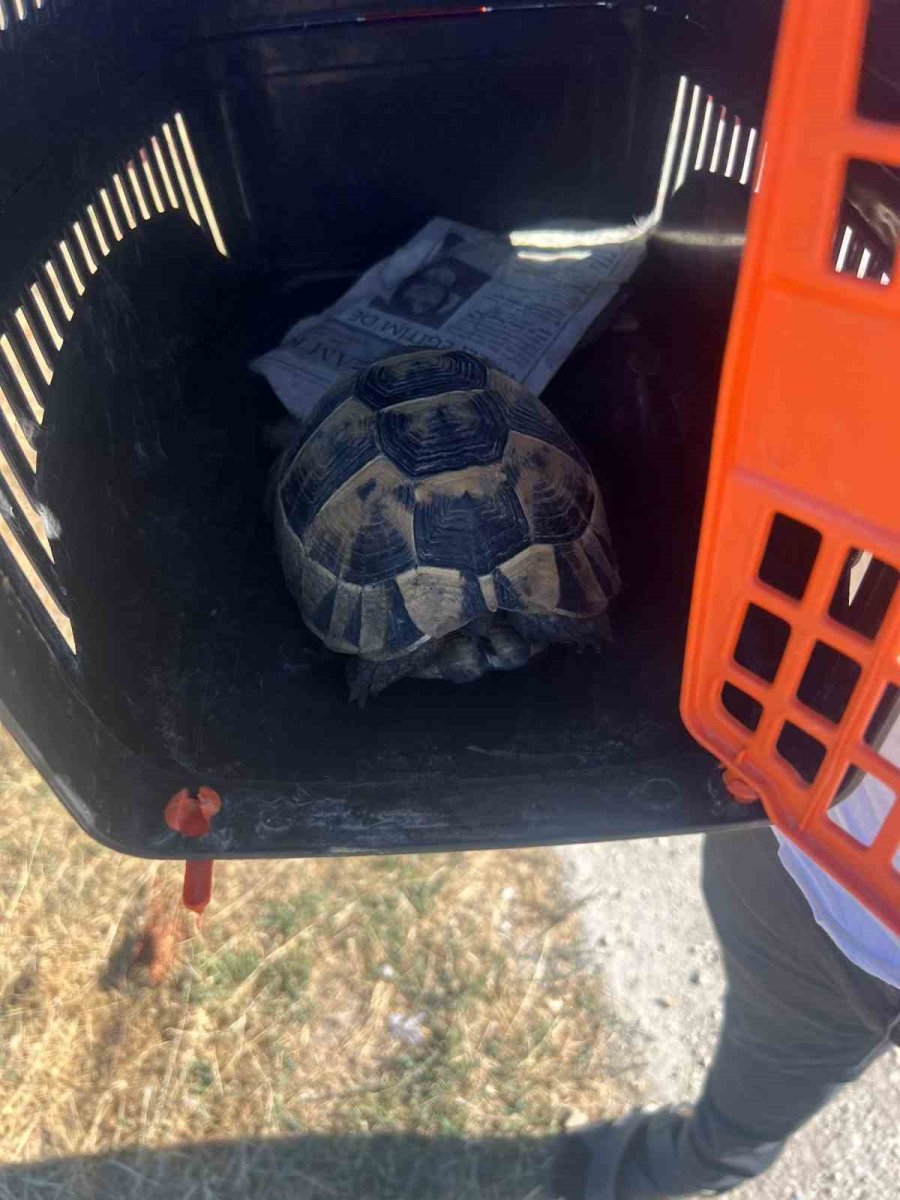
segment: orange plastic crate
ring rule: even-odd
[[[857,96],[868,11],[866,0],[786,0],[764,129],[764,167],[754,202],[721,384],[707,499],[696,574],[682,695],[682,716],[694,736],[729,766],[748,791],[758,793],[772,821],[900,935],[900,770],[879,753],[871,728],[876,712],[884,716],[900,685],[900,610],[895,579],[900,563],[900,407],[897,372],[900,361],[900,289],[896,275],[871,280],[835,273],[834,240],[848,163],[854,159],[900,166],[900,129],[859,117]],[[864,771],[893,792],[894,804],[872,846],[863,846],[829,818],[834,801],[844,799]],[[861,574],[872,555],[878,576],[873,618],[867,628],[848,618],[848,565]],[[833,707],[811,700],[806,682],[823,660],[838,665],[840,703]],[[764,565],[787,529],[791,550],[774,573]],[[751,663],[741,648],[750,636],[764,643],[763,664]],[[742,693],[750,718],[722,702]],[[789,748],[808,749],[805,767]]]

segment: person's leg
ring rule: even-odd
[[[804,897],[778,859],[775,839],[769,829],[710,835],[704,851],[704,893],[721,946],[728,986],[719,1044],[700,1099],[693,1113],[663,1112],[639,1115],[567,1140],[554,1171],[556,1193],[566,1200],[645,1200],[723,1192],[765,1171],[774,1162],[787,1139],[845,1083],[857,1077],[887,1047],[900,1015],[900,993],[850,964],[816,922]]]
[[[766,1170],[775,1161],[788,1138],[829,1100],[843,1084],[858,1077],[887,1046],[900,1016],[900,993],[852,965],[815,922],[805,898],[780,863],[773,834],[766,829],[708,837],[704,855],[704,893],[721,944],[728,987],[719,1044],[700,1099],[692,1115],[660,1114],[648,1119],[632,1140],[620,1169],[616,1200],[642,1200],[725,1191]]]

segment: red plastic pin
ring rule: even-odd
[[[723,774],[723,781],[732,798],[739,803],[753,803],[760,800],[759,795],[744,777],[732,768],[726,767]]]
[[[199,837],[209,833],[212,820],[221,808],[221,798],[217,792],[207,787],[200,787],[194,795],[185,787],[170,798],[164,811],[164,817],[168,827],[186,837]],[[214,859],[186,861],[183,890],[183,903],[190,910],[200,915],[206,909],[211,897]]]

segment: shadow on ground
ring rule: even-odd
[[[541,1183],[554,1139],[501,1138],[472,1140],[401,1135],[311,1136],[181,1144],[163,1149],[125,1148],[110,1154],[53,1159],[0,1167],[0,1200],[35,1200],[51,1196],[75,1200],[149,1200],[150,1196],[167,1200],[287,1200],[493,1200],[534,1200],[543,1195]]]

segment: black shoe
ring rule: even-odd
[[[619,1200],[616,1185],[620,1167],[633,1140],[642,1130],[647,1117],[643,1112],[634,1112],[618,1121],[583,1127],[563,1135],[550,1168],[550,1200]]]
[[[644,1140],[652,1133],[654,1142],[658,1147],[663,1134],[675,1147],[678,1132],[692,1115],[691,1106],[681,1105],[633,1112],[617,1121],[579,1128],[563,1136],[550,1168],[550,1195],[553,1200],[661,1200],[666,1194],[654,1183]],[[698,1196],[712,1196],[714,1192],[699,1192]]]

